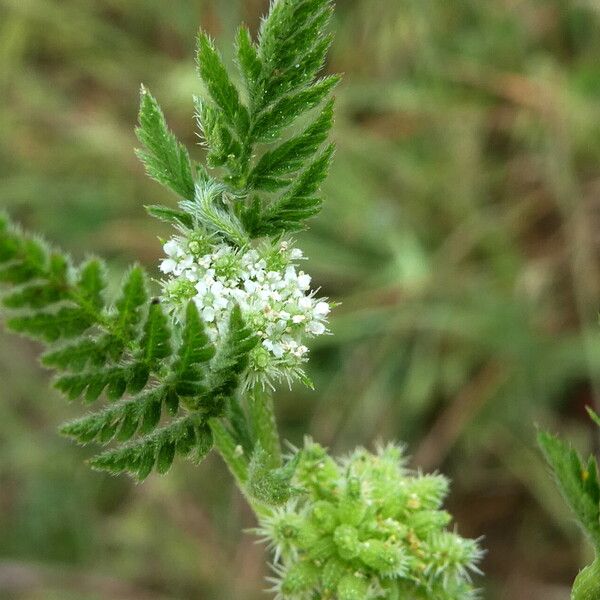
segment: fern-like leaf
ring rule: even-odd
[[[54,383],[70,400],[82,397],[85,403],[97,402],[104,396],[109,402],[96,411],[63,426],[62,432],[80,443],[116,443],[115,447],[92,460],[94,468],[117,472],[127,471],[142,479],[154,468],[161,473],[167,471],[176,454],[202,459],[213,442],[207,420],[224,416],[228,398],[234,394],[247,363],[247,355],[256,342],[237,309],[232,312],[230,333],[217,352],[210,342],[195,304],[190,303],[184,320],[173,319],[164,312],[159,300],[149,300],[145,272],[138,266],[133,267],[125,277],[113,306],[105,296],[104,264],[97,259],[90,259],[78,268],[72,268],[68,257],[12,226],[4,215],[0,215],[0,268],[9,287],[3,303],[8,313],[8,328],[44,341],[48,347],[42,357],[43,364],[60,372]]]
[[[192,198],[194,193],[194,180],[191,162],[187,151],[168,128],[163,112],[154,97],[142,85],[139,118],[139,126],[136,130],[137,136],[144,148],[136,151],[138,156],[145,166],[148,175],[160,183],[168,187],[181,197],[186,198]]]

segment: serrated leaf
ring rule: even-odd
[[[103,293],[106,286],[106,281],[103,263],[97,259],[91,259],[82,265],[79,270],[77,285],[77,291],[80,298],[94,309],[99,310],[104,306]]]
[[[257,141],[272,142],[281,134],[282,129],[291,124],[296,118],[320,104],[334,88],[341,79],[337,76],[329,76],[309,87],[283,97],[260,115],[255,122],[252,129],[252,135]]]
[[[18,285],[34,279],[46,275],[47,271],[49,256],[49,252],[45,244],[41,241],[34,238],[23,237],[22,239],[18,239],[15,253],[14,260],[0,266],[0,282]]]
[[[131,394],[135,394],[141,391],[146,385],[149,379],[150,373],[148,365],[141,362],[137,362],[132,365],[129,379],[127,383],[127,391]]]
[[[161,417],[162,399],[160,398],[156,398],[146,404],[142,415],[141,432],[145,434],[155,429],[159,422]]]
[[[187,456],[195,449],[193,458],[197,461],[205,456],[212,446],[212,435],[208,427],[198,422],[198,415],[191,415],[176,421],[145,436],[126,444],[119,448],[107,451],[91,459],[90,464],[94,469],[107,471],[116,474],[124,472],[128,472],[136,476],[139,480],[145,479],[157,464],[161,449],[168,444],[173,444],[178,454]],[[161,468],[166,472],[167,468],[165,456]]]
[[[334,148],[332,144],[300,175],[290,189],[280,198],[266,206],[257,199],[246,214],[244,222],[253,236],[258,237],[268,235],[276,235],[286,231],[301,230],[304,226],[304,221],[319,212],[322,202],[320,198],[313,195],[318,189],[320,184],[326,176],[333,154]]]
[[[201,182],[196,187],[195,202],[185,201],[180,203],[181,208],[196,218],[208,231],[229,239],[233,243],[238,246],[243,246],[248,242],[247,234],[237,216],[227,209],[226,201],[228,189],[215,181]]]
[[[136,335],[138,326],[141,320],[143,311],[148,298],[146,283],[145,274],[142,268],[138,266],[134,266],[125,277],[124,282],[121,287],[121,294],[116,303],[115,330],[115,335],[121,338],[128,340],[133,339]]]
[[[292,138],[275,149],[264,154],[252,172],[249,179],[249,186],[258,189],[273,189],[274,185],[265,185],[265,182],[272,182],[274,178],[294,173],[302,167],[306,159],[312,156],[326,139],[333,123],[333,99],[326,105],[317,119],[299,135]],[[286,185],[290,181],[284,180]]]
[[[598,503],[600,492],[598,485],[598,475],[595,461],[587,466],[595,469],[593,473],[583,466],[581,459],[577,452],[556,437],[541,431],[538,435],[538,442],[545,456],[553,471],[560,489],[571,508],[576,515],[582,528],[590,536],[596,547],[600,547],[600,507]]]
[[[56,311],[50,312],[38,312],[33,314],[16,317],[7,320],[7,326],[14,331],[20,333],[49,342],[76,337],[82,334],[93,324],[88,314],[79,308],[64,307]]]
[[[249,30],[245,26],[241,26],[238,31],[236,41],[236,54],[240,72],[244,78],[249,93],[252,94],[262,70],[262,65],[257,50],[252,41]]]
[[[182,332],[182,338],[177,352],[177,356],[172,367],[176,377],[178,395],[191,396],[199,394],[204,389],[201,383],[204,377],[202,370],[199,365],[208,361],[214,356],[215,351],[206,332],[194,301],[187,303],[185,322]]]
[[[169,322],[159,302],[153,302],[150,306],[144,327],[141,343],[144,362],[152,368],[156,366],[157,362],[170,356],[171,352],[170,338],[171,334]]]
[[[160,447],[158,452],[157,461],[157,471],[161,474],[168,472],[173,462],[175,455],[175,443],[170,440],[166,440]]]
[[[208,390],[204,397],[205,407],[210,416],[219,416],[224,412],[226,399],[233,394],[239,382],[239,378],[248,365],[248,355],[258,342],[258,338],[246,324],[243,318],[240,308],[236,305],[232,310],[230,315],[227,334],[220,346],[211,364],[211,370]]]
[[[32,308],[37,309],[44,308],[61,301],[67,298],[67,294],[62,290],[56,286],[46,283],[33,283],[18,288],[2,297],[2,303],[5,307],[13,309],[28,308]]]
[[[191,163],[187,149],[180,143],[169,129],[162,111],[154,97],[142,86],[141,91],[139,119],[139,125],[136,129],[137,137],[144,147],[136,153],[145,166],[149,176],[158,182],[168,187],[183,198],[192,198],[194,193],[194,180]]]
[[[194,224],[192,217],[183,211],[174,209],[161,205],[150,205],[148,206],[144,206],[149,215],[161,220],[177,226],[180,225],[191,230],[193,228]]]
[[[131,376],[131,366],[108,366],[95,370],[63,375],[59,376],[55,381],[55,387],[67,395],[72,400],[85,393],[85,401],[89,403],[96,401],[107,387],[108,398],[114,399],[118,399],[124,394],[128,381]]]
[[[92,360],[94,355],[98,350],[98,342],[91,338],[80,338],[74,342],[48,351],[42,355],[41,360],[45,366],[60,369],[64,369],[81,370]]]
[[[243,136],[247,131],[249,120],[246,108],[242,105],[237,90],[231,81],[219,54],[208,36],[200,31],[197,44],[197,59],[198,71],[213,101],[223,112],[226,117],[233,126],[239,136]]]
[[[60,430],[62,434],[75,439],[80,443],[85,444],[94,441],[105,443],[116,437],[121,442],[129,440],[135,434],[146,411],[147,407],[163,401],[166,394],[166,387],[160,386],[133,397],[108,406],[96,412],[86,416],[69,422],[63,425]],[[111,435],[107,437],[110,431]]]

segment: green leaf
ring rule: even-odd
[[[142,86],[141,91],[139,118],[139,125],[136,129],[137,137],[144,148],[136,151],[137,155],[143,163],[149,176],[158,182],[168,187],[183,198],[193,198],[194,192],[194,179],[190,160],[187,149],[180,143],[168,128],[163,113],[154,97]]]
[[[208,426],[201,421],[197,415],[191,415],[176,421],[145,436],[116,449],[107,451],[91,459],[90,464],[94,469],[106,471],[116,474],[124,472],[129,472],[140,480],[144,480],[155,467],[162,472],[166,472],[172,463],[171,446],[175,447],[179,455],[190,455],[194,450],[192,458],[199,463],[209,452],[212,445],[212,435]]]
[[[17,285],[47,275],[49,252],[45,244],[39,239],[24,237],[20,238],[14,238],[16,245],[12,260],[0,267],[0,283],[7,283]],[[8,246],[4,251],[9,252],[10,242]]]
[[[28,308],[40,309],[64,300],[67,296],[59,287],[45,283],[31,284],[23,286],[7,294],[2,297],[2,303],[5,307],[13,309]]]
[[[194,103],[196,110],[196,117],[199,128],[208,148],[207,162],[210,167],[228,166],[234,172],[238,170],[243,152],[243,146],[233,134],[230,127],[230,122],[226,116],[215,107],[198,97],[194,97]]]
[[[249,30],[245,26],[241,26],[238,31],[236,42],[236,53],[239,69],[245,81],[247,90],[252,98],[253,93],[262,70],[262,65],[257,50],[252,41]]]
[[[201,382],[204,378],[204,374],[200,364],[205,363],[213,357],[215,352],[206,332],[195,303],[191,301],[187,305],[185,323],[182,333],[182,337],[175,361],[172,367],[176,377],[177,394],[184,396],[194,396],[199,394],[205,389]]]
[[[234,128],[238,136],[244,136],[248,128],[249,120],[246,108],[241,104],[237,90],[233,85],[218,53],[209,37],[205,33],[200,32],[197,43],[197,59],[198,71],[213,101],[220,109]]]
[[[330,37],[325,32],[332,15],[332,3],[327,0],[283,0],[274,5],[268,16],[263,22],[259,34],[259,45],[258,52],[263,64],[264,79],[263,98],[267,101],[273,95],[286,90],[293,86],[292,80],[296,80],[296,86],[313,79],[322,65],[324,57],[330,42]],[[319,48],[320,56],[316,56]]]
[[[292,138],[275,149],[264,154],[252,172],[250,177],[249,186],[258,189],[273,189],[265,183],[281,176],[288,176],[299,170],[304,164],[305,160],[313,155],[327,138],[333,122],[333,99],[326,105],[317,119],[299,135]],[[290,184],[288,180],[283,180],[283,186]]]
[[[111,399],[118,399],[124,394],[128,383],[132,375],[132,369],[130,365],[123,366],[119,365],[117,366],[106,366],[99,369],[64,375],[59,376],[55,381],[55,387],[67,395],[69,399],[73,400],[85,393],[85,401],[89,403],[96,401],[108,386],[108,394]]]
[[[18,253],[20,245],[16,234],[16,228],[10,221],[8,216],[5,212],[0,210],[0,263],[6,262],[14,258]]]
[[[98,355],[101,351],[98,341],[91,338],[84,337],[55,349],[50,350],[43,354],[41,360],[45,366],[65,370],[70,369],[78,371],[86,367],[88,363],[97,359]],[[102,356],[106,356],[103,352]]]
[[[196,187],[195,202],[183,201],[179,204],[185,211],[192,215],[211,232],[227,238],[233,243],[239,246],[245,245],[248,241],[247,235],[240,221],[232,212],[227,209],[227,188],[223,185],[213,181],[199,183]]]
[[[39,312],[29,315],[14,317],[7,320],[7,326],[14,331],[20,333],[49,342],[76,337],[85,332],[93,323],[88,313],[77,307],[64,307],[56,311],[50,312]]]
[[[170,341],[171,333],[168,320],[161,306],[159,301],[153,301],[150,306],[144,327],[143,337],[141,343],[144,363],[154,368],[160,360],[171,356],[171,348]]]
[[[116,303],[115,335],[126,340],[133,339],[137,333],[137,328],[142,318],[142,312],[148,299],[148,295],[146,285],[145,274],[142,268],[138,266],[134,266],[126,276],[123,284],[121,288],[121,294]]]
[[[226,399],[234,393],[239,383],[239,378],[248,365],[248,355],[258,342],[258,338],[246,324],[242,316],[241,309],[237,305],[232,309],[229,321],[227,334],[212,361],[208,392],[204,397],[205,407],[210,416],[220,416],[224,410]]]
[[[265,142],[271,142],[279,136],[283,128],[291,124],[301,114],[314,108],[323,101],[326,97],[340,81],[339,76],[328,76],[315,84],[300,91],[283,97],[272,106],[261,114],[255,122],[251,132],[255,139]]]
[[[160,205],[150,205],[145,207],[148,214],[161,220],[177,226],[182,226],[188,229],[192,229],[194,225],[193,218],[185,212]]]
[[[541,431],[538,435],[538,442],[545,456],[553,471],[560,489],[583,529],[590,537],[596,547],[600,549],[600,491],[596,461],[592,458],[584,468],[581,458],[576,451],[556,437]]]
[[[103,264],[97,259],[91,259],[82,265],[79,270],[79,274],[77,283],[77,287],[80,297],[88,304],[96,310],[100,310],[104,305],[103,292],[106,286],[106,279]]]
[[[297,179],[293,186],[280,198],[265,207],[257,198],[246,213],[244,221],[251,234],[256,237],[267,235],[277,235],[283,232],[304,229],[304,221],[319,212],[322,202],[320,198],[314,195],[327,174],[334,150],[334,146],[330,145]]]

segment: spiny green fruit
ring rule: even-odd
[[[424,475],[406,470],[401,448],[391,445],[381,448],[374,454],[360,448],[344,459],[334,461],[320,445],[308,440],[293,458],[297,465],[290,486],[294,491],[288,503],[262,518],[259,532],[274,550],[276,578],[274,588],[280,600],[376,600],[465,600],[476,597],[469,574],[476,571],[482,553],[477,543],[445,529],[450,520],[450,515],[441,508],[448,491],[448,480],[440,475]]]

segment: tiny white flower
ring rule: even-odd
[[[328,315],[330,311],[330,307],[328,303],[323,301],[319,301],[315,306],[314,311],[315,314],[320,316],[324,316]]]
[[[206,306],[202,311],[202,316],[205,321],[209,323],[213,322],[215,318],[215,312],[213,308],[209,306]]]
[[[178,256],[178,253],[181,249],[179,244],[176,239],[172,239],[164,244],[163,248],[168,257],[174,257]]]
[[[320,335],[324,333],[326,329],[325,325],[321,322],[317,321],[312,321],[308,324],[307,329],[307,331],[312,334],[315,335]]]
[[[284,355],[284,350],[283,346],[279,343],[273,343],[272,346],[271,350],[273,354],[276,358],[280,358]]]
[[[298,306],[302,309],[308,309],[312,308],[312,306],[313,302],[311,298],[304,296],[298,300]]]
[[[309,289],[311,280],[311,276],[301,271],[298,277],[298,286],[301,290],[305,291]]]
[[[175,260],[171,259],[163,259],[160,264],[159,268],[162,272],[166,274],[171,273],[176,269],[177,263]]]
[[[195,289],[197,290],[199,296],[205,296],[208,291],[208,287],[207,283],[203,280],[201,280],[195,285]]]

